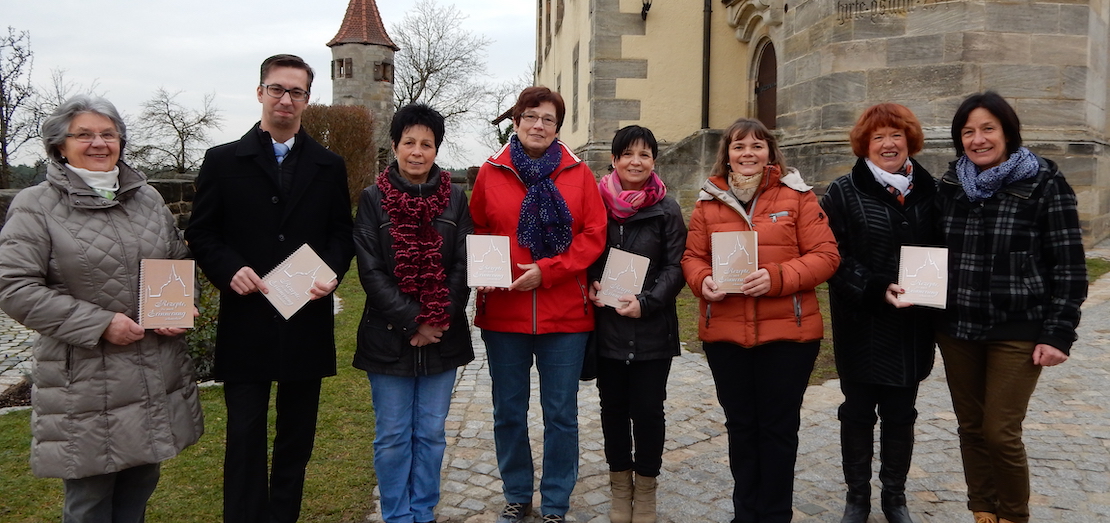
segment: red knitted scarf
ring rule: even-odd
[[[390,182],[389,169],[377,177],[377,185],[383,194],[382,205],[392,221],[391,232],[393,238],[396,264],[394,275],[398,278],[400,290],[418,300],[422,309],[415,321],[439,328],[447,327],[450,322],[447,310],[449,303],[449,290],[445,284],[446,276],[441,253],[443,238],[433,227],[433,222],[447,207],[450,195],[450,178],[446,171],[440,171],[441,181],[436,192],[425,197],[413,196],[397,188]]]

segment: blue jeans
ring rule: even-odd
[[[444,425],[449,410],[456,374],[456,368],[438,374],[427,376],[407,377],[368,373],[375,416],[374,466],[378,479],[382,516],[385,523],[409,523],[435,520],[434,510],[439,500],[442,463],[446,445]]]
[[[544,450],[540,486],[542,514],[566,515],[570,505],[570,496],[578,476],[578,457],[577,394],[585,346],[589,333],[555,333],[534,335],[483,330],[492,381],[494,412],[494,434],[498,463],[503,483],[503,491],[508,503],[530,503],[533,495],[534,470],[528,431],[528,413],[530,389],[530,371],[534,355],[539,376],[540,398],[544,424]]]

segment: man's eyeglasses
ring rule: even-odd
[[[276,84],[260,84],[269,96],[280,99],[288,92],[292,101],[303,101],[307,100],[309,96],[309,92],[299,88],[287,89],[280,85]]]
[[[120,137],[118,133],[114,131],[98,132],[87,132],[72,133],[68,133],[64,136],[72,138],[81,143],[93,143],[98,135],[105,143],[114,143],[119,141]]]
[[[543,124],[545,128],[552,128],[556,127],[557,123],[556,119],[549,117],[541,117],[535,114],[525,114],[521,116],[522,123],[526,126],[533,126],[537,120],[542,120]]]

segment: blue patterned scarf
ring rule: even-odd
[[[535,159],[528,156],[517,136],[513,135],[510,140],[510,152],[512,163],[528,190],[522,202],[517,232],[518,241],[521,246],[529,249],[534,260],[552,257],[566,251],[571,244],[573,219],[565,201],[550,176],[561,162],[562,150],[557,140],[553,141],[542,157]]]
[[[1014,182],[1033,177],[1039,172],[1039,163],[1035,155],[1024,147],[1020,147],[1015,153],[1011,154],[1007,160],[996,166],[982,171],[964,154],[956,162],[956,173],[970,201],[974,202],[989,199],[1001,188]]]

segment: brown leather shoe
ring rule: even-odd
[[[973,512],[973,515],[975,523],[999,523],[997,517],[994,513],[987,512]]]

